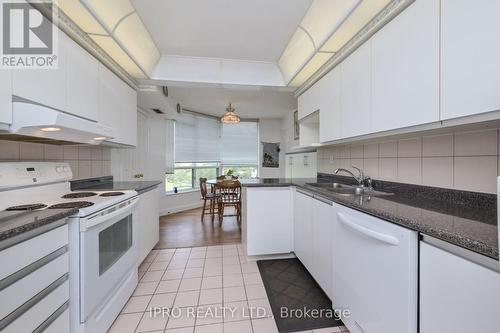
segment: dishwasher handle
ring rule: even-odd
[[[364,235],[382,242],[390,245],[395,246],[399,245],[399,241],[396,237],[378,232],[365,227],[358,224],[350,220],[345,214],[341,213],[337,213],[337,217],[342,224]]]

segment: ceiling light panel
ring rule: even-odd
[[[285,82],[289,82],[300,69],[313,55],[316,50],[312,41],[304,30],[298,28],[290,40],[285,50],[279,60],[278,64],[282,72]]]
[[[127,15],[135,11],[129,0],[79,0],[83,3],[94,13],[94,15],[98,16],[102,23],[104,23],[109,30],[109,31],[113,31],[116,27],[119,22]]]
[[[88,34],[107,34],[106,30],[102,27],[99,23],[87,10],[82,4],[79,0],[63,0],[58,2],[59,8],[75,22],[78,26],[81,29]]]
[[[334,53],[329,53],[317,52],[311,59],[294,78],[290,83],[289,86],[294,87],[299,87],[312,75],[332,57]]]

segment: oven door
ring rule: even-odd
[[[136,269],[138,257],[137,248],[137,208],[138,198],[134,197],[102,211],[80,220],[80,322],[86,322],[88,317],[108,298],[112,295],[119,286],[126,275],[132,270]]]

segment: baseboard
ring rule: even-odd
[[[189,210],[202,207],[203,203],[203,201],[199,201],[201,202],[194,203],[192,204],[175,207],[172,207],[165,209],[160,210],[160,216],[163,216],[172,214]]]

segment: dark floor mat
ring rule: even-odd
[[[271,306],[278,329],[281,333],[317,329],[342,325],[342,321],[333,319],[331,311],[324,311],[332,308],[331,302],[327,296],[302,264],[298,259],[281,259],[279,260],[262,260],[257,262]],[[307,313],[307,310],[322,310],[323,315],[313,319],[312,316],[301,316],[299,312]],[[293,310],[294,315],[290,316]]]

